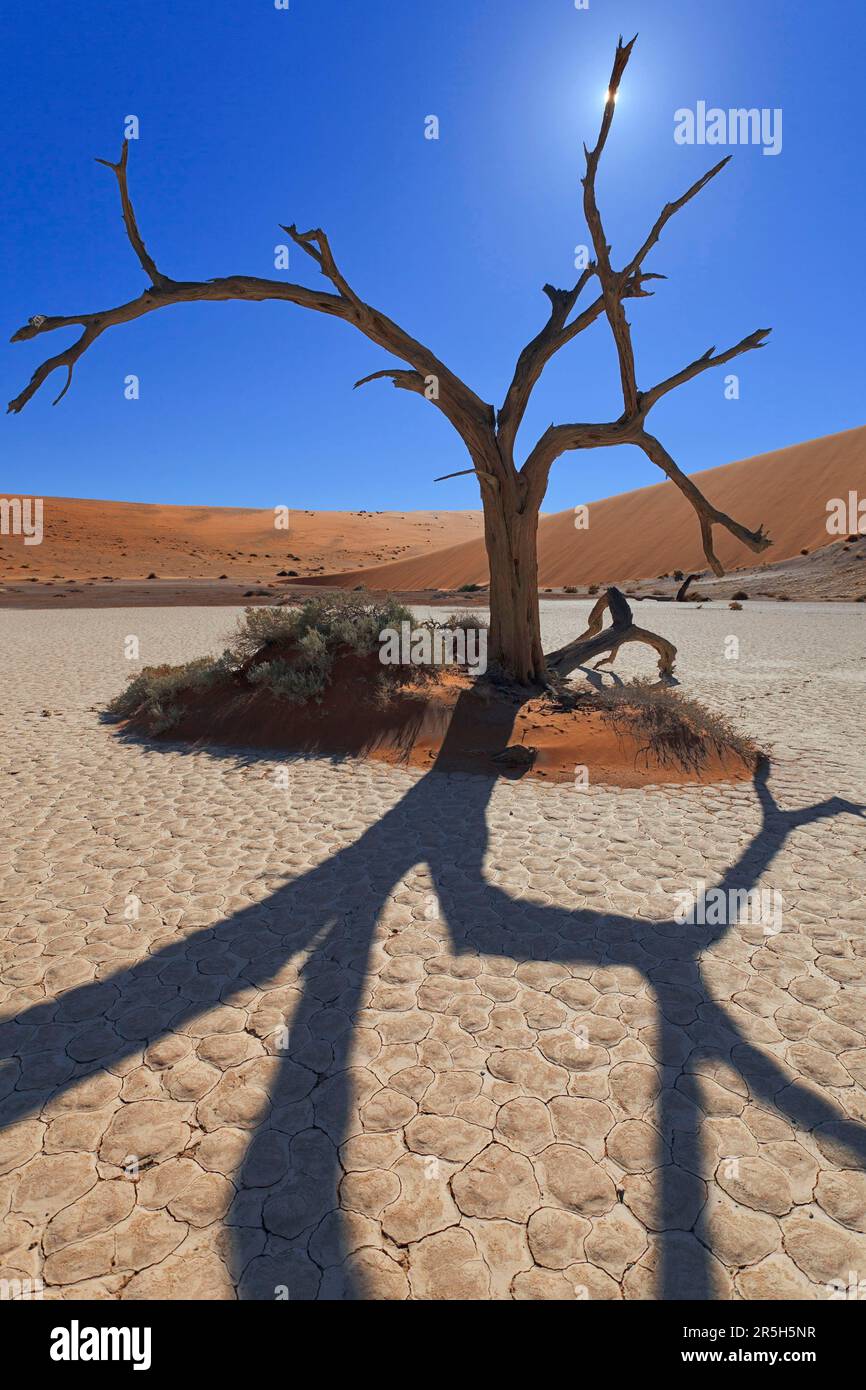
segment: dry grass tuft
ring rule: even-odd
[[[727,720],[697,701],[649,680],[636,679],[624,686],[606,687],[598,693],[598,704],[617,729],[630,732],[642,744],[641,751],[648,759],[651,755],[664,766],[678,766],[688,771],[698,772],[706,765],[711,754],[735,753],[747,766],[754,767],[760,755],[757,747],[751,739],[736,733]]]

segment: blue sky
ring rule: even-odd
[[[784,141],[777,157],[743,145],[722,175],[673,220],[646,266],[669,275],[654,298],[631,303],[640,386],[647,387],[714,345],[725,348],[758,326],[774,326],[770,346],[682,388],[657,407],[652,425],[687,472],[863,423],[863,96],[848,60],[866,40],[866,8],[841,0],[808,6],[785,0],[729,0],[724,4],[594,0],[581,12],[571,0],[291,0],[287,13],[268,0],[75,0],[3,0],[2,136],[5,194],[3,319],[9,334],[34,313],[61,314],[112,306],[140,293],[145,279],[121,228],[115,180],[93,157],[118,158],[125,116],[138,115],[141,136],[130,148],[130,186],[142,232],[162,271],[183,280],[237,273],[271,276],[281,221],[326,228],[342,270],[359,293],[429,345],[486,399],[500,404],[519,348],[541,327],[548,305],[540,286],[573,284],[573,247],[588,240],[581,214],[582,139],[594,142],[617,35],[639,32],[597,186],[616,262],[638,245],[662,206],[728,150],[675,144],[674,111],[696,105],[782,108]],[[346,325],[283,303],[182,305],[107,332],[79,363],[71,391],[53,410],[59,375],[17,416],[2,416],[2,492],[233,505],[387,509],[478,507],[474,478],[434,484],[434,476],[468,465],[461,443],[435,409],[383,381],[353,393],[352,382],[392,360]],[[525,451],[550,421],[609,419],[620,411],[617,365],[607,329],[599,322],[548,367],[518,441]],[[555,510],[658,480],[657,471],[634,449],[568,455],[556,465],[544,509]],[[3,401],[19,393],[37,363],[73,338],[72,332],[1,348]],[[313,263],[293,248],[289,279],[324,284]],[[740,399],[725,400],[723,371],[739,371]],[[124,399],[126,375],[140,377],[140,400]],[[424,139],[425,116],[439,117],[440,140]]]

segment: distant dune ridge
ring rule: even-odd
[[[813,551],[836,538],[827,532],[827,503],[834,498],[846,498],[851,489],[866,497],[866,425],[700,472],[692,476],[712,503],[751,529],[763,523],[774,544],[758,558],[720,526],[714,530],[715,548],[725,569],[789,559],[806,547]],[[542,517],[539,526],[539,586],[555,587],[630,580],[657,576],[677,568],[686,572],[706,569],[696,515],[676,487],[666,481],[590,504],[588,528],[576,530],[573,510]],[[488,572],[483,540],[475,539],[398,562],[342,574],[341,581],[349,585],[364,581],[369,587],[406,591],[457,587],[465,583],[487,583]],[[574,462],[575,500],[579,504],[582,456]],[[334,582],[325,575],[314,582]]]
[[[147,504],[59,498],[44,498],[44,543],[27,547],[20,536],[0,534],[0,573],[5,581],[69,579],[220,579],[271,584],[280,572],[315,584],[326,583],[404,591],[453,589],[469,583],[485,584],[488,576],[481,511],[365,512],[290,511],[288,530],[275,528],[273,510]],[[838,539],[827,532],[828,503],[853,491],[866,498],[866,430],[863,426],[694,474],[708,500],[751,528],[763,523],[774,544],[758,558],[719,526],[715,531],[716,550],[726,569],[778,563]],[[653,578],[676,569],[700,571],[706,569],[696,516],[673,483],[664,482],[589,504],[587,529],[576,529],[573,509],[542,517],[539,527],[539,586],[552,588]],[[573,461],[575,502],[579,504],[584,455]]]
[[[161,578],[218,578],[221,574],[240,579],[270,581],[278,570],[295,571],[299,576],[318,571],[367,566],[429,551],[457,537],[462,541],[482,533],[481,511],[447,512],[386,512],[289,510],[287,530],[275,527],[275,510],[134,503],[57,497],[44,499],[44,539],[41,545],[25,546],[19,536],[0,535],[0,566],[4,575],[75,578],[145,579],[153,572]]]

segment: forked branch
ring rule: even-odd
[[[96,162],[110,168],[117,178],[121,201],[123,219],[128,237],[143,269],[155,286],[162,286],[170,283],[167,277],[163,276],[148,252],[138,227],[128,190],[127,177],[127,168],[129,149],[129,142],[124,139],[120,159],[117,163],[97,157]]]
[[[630,604],[618,588],[610,587],[597,601],[590,614],[586,631],[578,638],[546,656],[547,668],[556,675],[565,676],[594,657],[607,652],[606,657],[596,665],[612,664],[621,646],[629,642],[639,642],[649,645],[657,652],[660,678],[669,679],[673,674],[676,657],[676,647],[665,638],[634,625]],[[609,627],[603,628],[603,617],[605,610],[609,610],[612,622]]]

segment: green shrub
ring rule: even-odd
[[[127,686],[107,707],[107,712],[112,718],[123,719],[143,709],[155,732],[161,732],[175,724],[180,716],[180,709],[171,700],[182,691],[210,686],[229,673],[229,665],[224,656],[220,658],[199,658],[179,666],[146,667],[131,679]]]
[[[261,662],[250,668],[246,676],[250,683],[267,687],[274,695],[295,703],[302,703],[311,699],[319,700],[329,681],[334,656],[329,652],[324,637],[316,629],[310,629],[297,641],[296,658],[291,661],[279,658],[271,662]]]
[[[391,598],[380,599],[354,592],[316,596],[297,606],[247,608],[232,636],[228,650],[231,657],[240,663],[269,646],[288,645],[300,642],[308,632],[317,632],[330,653],[343,644],[360,655],[377,650],[380,632],[387,627],[399,626],[400,621],[412,621],[409,610]]]
[[[160,733],[176,724],[182,712],[175,699],[180,692],[204,688],[230,675],[251,658],[269,648],[291,647],[293,659],[260,660],[245,673],[253,686],[265,686],[278,696],[295,702],[320,698],[330,679],[334,656],[341,646],[363,655],[377,650],[381,631],[412,619],[409,610],[392,599],[340,593],[314,597],[298,606],[272,607],[248,607],[230,637],[228,646],[220,657],[199,658],[179,666],[148,667],[141,671],[107,707],[108,716],[121,720],[137,713],[143,715],[152,733]]]

